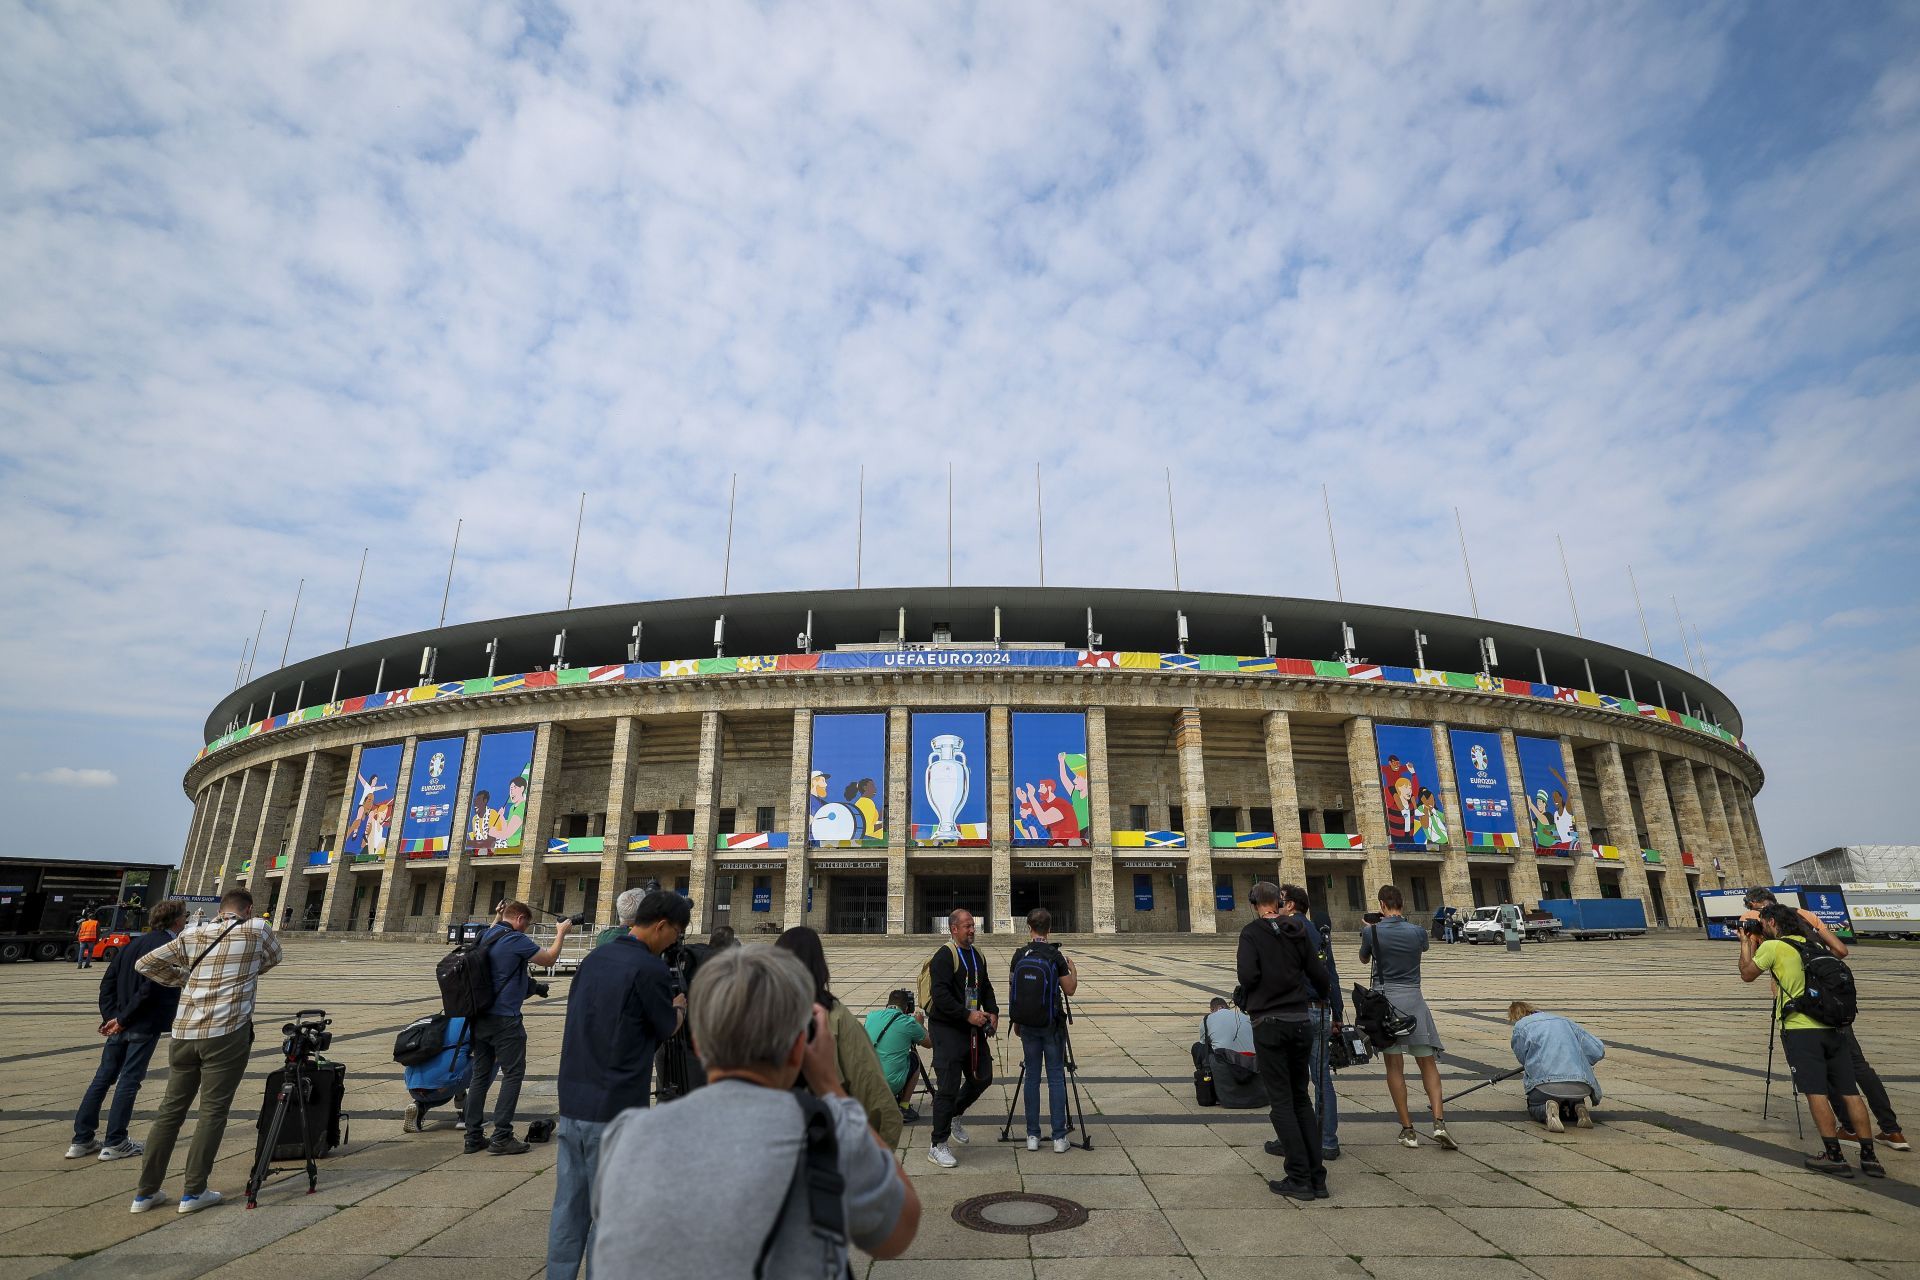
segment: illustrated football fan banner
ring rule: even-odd
[[[401,834],[402,851],[407,858],[447,857],[454,820],[454,803],[464,754],[465,736],[455,736],[417,742]]]
[[[1463,831],[1472,838],[1469,843],[1481,845],[1510,845],[1515,832],[1510,785],[1498,733],[1452,729],[1451,736],[1457,787],[1461,798]],[[1502,835],[1508,838],[1503,842],[1491,838]]]
[[[1079,847],[1090,843],[1089,775],[1085,713],[1016,712],[1011,715],[1012,753],[1012,843],[1017,846]]]
[[[986,846],[989,842],[986,714],[982,712],[914,713],[911,722],[910,784],[912,842],[919,845],[954,846]]]
[[[883,713],[813,715],[808,805],[808,846],[836,848],[884,846],[886,842],[887,762],[887,715]]]
[[[1448,844],[1449,838],[1431,729],[1387,724],[1374,725],[1381,791],[1390,846],[1397,849],[1441,848]]]
[[[361,750],[358,776],[351,781],[354,787],[354,807],[344,845],[344,853],[351,857],[384,858],[395,835],[393,824],[396,802],[395,788],[404,744],[394,743]]]
[[[1569,781],[1564,775],[1563,752],[1559,740],[1516,735],[1515,740],[1522,776],[1523,790],[1532,832],[1533,845],[1539,852],[1572,853],[1579,848],[1581,838],[1571,810]]]
[[[472,784],[472,797],[468,807],[466,849],[474,856],[517,854],[522,848],[535,735],[532,729],[484,734],[480,740]]]

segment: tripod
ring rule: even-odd
[[[290,1102],[298,1100],[297,1110],[309,1195],[317,1190],[317,1170],[313,1137],[308,1122],[308,1111],[313,1092],[313,1080],[305,1073],[304,1046],[296,1036],[289,1039],[286,1049],[286,1059],[271,1121],[263,1134],[253,1170],[246,1187],[246,1208],[256,1208],[258,1193],[267,1177],[275,1172],[271,1167]]]
[[[1771,1078],[1775,1046],[1778,1041],[1781,1020],[1774,1016],[1774,1007],[1769,1007],[1769,1049],[1765,1088],[1763,1095],[1763,1119],[1769,1118]],[[1804,1140],[1804,1124],[1798,1101],[1798,1094],[1792,1090],[1790,1080],[1790,1092],[1794,1101],[1797,1138]],[[1780,996],[1778,984],[1774,981],[1776,1006]]]
[[[1079,1146],[1084,1150],[1092,1150],[1091,1136],[1085,1122],[1085,1115],[1071,1039],[1072,1016],[1070,999],[1062,992],[1061,997],[1064,1019],[1062,1026],[1064,1069],[1071,1083],[1069,1099],[1067,1132],[1071,1133],[1077,1128],[1082,1136]],[[1021,1103],[1026,1067],[1024,1057],[1011,1095],[1006,1119],[999,1140],[1003,1142],[1013,1141],[1011,1129],[1014,1110]]]

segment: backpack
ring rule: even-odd
[[[1827,1027],[1839,1029],[1851,1026],[1857,1015],[1857,994],[1854,978],[1848,966],[1823,945],[1815,943],[1805,947],[1792,938],[1783,936],[1780,940],[1793,947],[1802,960],[1804,979],[1803,994],[1781,1002],[1781,1017],[1794,1013],[1802,1014]]]
[[[497,994],[490,962],[490,950],[499,936],[490,929],[477,943],[459,945],[437,964],[436,973],[444,1011],[453,1017],[470,1018],[479,1016],[492,1006]]]
[[[437,1099],[449,1098],[465,1088],[470,1074],[471,1038],[464,1019],[446,1019],[443,1029],[447,1038],[441,1051],[424,1061],[407,1065],[403,1073],[407,1088],[421,1101],[421,1094]]]
[[[1014,1024],[1025,1027],[1044,1028],[1052,1024],[1057,1014],[1059,965],[1057,949],[1047,944],[1034,943],[1022,948],[1015,956],[1010,977],[1009,1018]]]
[[[953,954],[953,964],[958,965],[957,949],[949,942],[942,944],[922,965],[917,978],[916,991],[917,1007],[931,1011],[933,982],[931,971],[932,961],[943,949]]]
[[[409,1024],[398,1033],[394,1045],[393,1060],[404,1066],[413,1066],[427,1063],[440,1054],[445,1047],[449,1018],[443,1013],[422,1017]]]

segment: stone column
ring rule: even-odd
[[[700,931],[705,932],[716,927],[712,888],[715,871],[715,842],[718,828],[719,790],[721,784],[724,735],[724,724],[719,711],[702,712],[700,744],[696,767],[693,832],[690,842],[689,890],[694,902],[696,919],[705,922]]]
[[[195,868],[201,833],[211,811],[213,798],[217,789],[210,784],[204,784],[196,794],[194,811],[189,824],[189,832],[184,845],[178,871],[175,876],[176,886],[174,893],[186,892]]]
[[[307,854],[319,845],[325,818],[325,797],[337,775],[339,758],[329,753],[314,751],[307,754],[287,828],[288,863],[282,893],[282,905],[294,907],[296,927],[304,923],[306,895],[310,884],[305,871]]]
[[[1290,717],[1286,711],[1271,711],[1264,718],[1264,753],[1269,786],[1269,797],[1274,816],[1277,870],[1282,882],[1305,885],[1307,873],[1297,819],[1299,805],[1291,740]]]
[[[804,923],[809,876],[808,805],[811,764],[811,711],[805,708],[796,708],[793,714],[792,740],[786,828],[788,843],[784,904],[784,926],[791,929]]]
[[[230,815],[218,862],[218,891],[223,892],[227,887],[241,883],[237,874],[239,864],[257,833],[257,825],[264,792],[264,766],[249,767],[242,775],[236,802]]]
[[[1011,855],[1012,821],[1010,707],[995,705],[988,708],[989,796],[988,828],[991,845],[990,898],[991,932],[1003,934],[1016,933],[1011,904]]]
[[[1695,855],[1697,874],[1710,874],[1711,839],[1691,765],[1685,760],[1670,758],[1663,762],[1663,770],[1668,793],[1675,811],[1678,835],[1683,849]],[[1692,919],[1690,906],[1687,920]]]
[[[364,744],[355,744],[349,758],[340,810],[335,823],[331,865],[328,872],[319,928],[326,932],[344,930],[352,898],[351,890],[345,887],[351,882],[350,861],[345,850],[347,832],[355,811],[358,789],[357,784]]]
[[[381,899],[375,904],[374,933],[405,932],[410,906],[408,899],[412,885],[412,867],[404,849],[404,838],[411,798],[411,776],[417,755],[418,735],[408,735],[404,741],[402,759],[396,780],[394,820],[384,867],[379,873]]]
[[[1739,783],[1731,776],[1715,768],[1713,772],[1720,789],[1723,806],[1726,811],[1731,841],[1743,872],[1756,882],[1771,882],[1773,878],[1771,869],[1757,847],[1754,837],[1754,830],[1748,825],[1746,812],[1739,801]]]
[[[908,843],[912,832],[909,785],[910,713],[905,707],[891,707],[887,714],[887,758],[888,762],[886,827],[887,893],[887,933],[898,936],[910,932],[908,917],[911,899],[908,880]]]
[[[536,729],[534,752],[529,769],[528,797],[523,824],[522,853],[515,897],[531,906],[543,905],[540,901],[546,881],[545,854],[553,820],[550,813],[565,751],[565,728],[552,722],[543,722]]]
[[[603,832],[603,848],[599,873],[598,900],[591,905],[593,923],[602,927],[617,925],[616,899],[623,890],[626,876],[626,844],[633,822],[634,794],[643,724],[631,715],[615,717]]]
[[[1700,790],[1706,823],[1716,847],[1714,851],[1723,857],[1730,883],[1743,886],[1762,885],[1770,881],[1770,875],[1762,869],[1747,866],[1740,857],[1734,839],[1716,769],[1699,765],[1696,769],[1696,786]]]
[[[476,728],[465,734],[461,772],[457,783],[440,915],[435,925],[442,935],[447,927],[466,918],[466,909],[463,905],[472,895],[476,869],[466,843],[472,812],[472,794],[482,731]]]
[[[1526,908],[1537,906],[1542,894],[1537,854],[1533,849],[1531,835],[1519,835],[1524,831],[1530,831],[1530,824],[1523,825],[1523,816],[1528,813],[1523,779],[1514,735],[1511,729],[1503,727],[1500,731],[1502,752],[1509,779],[1511,813],[1515,831],[1521,840],[1515,850],[1511,887],[1519,904]]]
[[[1741,815],[1747,833],[1752,859],[1757,866],[1769,868],[1768,879],[1772,878],[1764,840],[1753,803],[1752,794],[1744,783],[1730,780],[1737,808]],[[1723,786],[1723,794],[1728,790]]]
[[[1661,853],[1663,860],[1661,882],[1663,900],[1670,927],[1679,927],[1692,922],[1691,903],[1679,854],[1680,839],[1671,798],[1665,784],[1662,759],[1656,751],[1635,753],[1632,763],[1652,846]]]
[[[226,783],[223,779],[217,782],[210,782],[202,789],[204,809],[199,815],[192,832],[191,841],[183,857],[177,888],[180,894],[196,894],[201,892],[200,886],[211,841],[211,832],[218,818]]]
[[[1356,832],[1364,841],[1366,853],[1366,905],[1380,887],[1392,882],[1391,855],[1380,788],[1381,777],[1371,717],[1358,716],[1345,723],[1346,748]]]
[[[1622,754],[1616,742],[1605,742],[1595,748],[1597,769],[1610,835],[1621,850],[1621,896],[1640,898],[1650,923],[1653,915],[1644,865],[1639,855],[1638,824],[1634,817]]]
[[[275,759],[270,765],[256,828],[251,835],[252,869],[246,883],[256,902],[256,913],[264,915],[269,908],[270,888],[267,883],[268,874],[283,842],[290,815],[290,807],[303,762],[297,757]],[[282,898],[284,906],[286,880],[294,871],[291,855],[281,877]],[[280,920],[275,914],[270,923],[277,928]]]
[[[1569,807],[1585,850],[1576,849],[1571,858],[1571,888],[1575,898],[1596,898],[1600,896],[1598,872],[1590,852],[1592,837],[1589,815],[1586,811],[1582,788],[1579,783],[1578,763],[1570,736],[1561,735],[1559,739],[1562,758],[1562,782],[1566,789]]]
[[[1093,932],[1103,934],[1116,933],[1114,897],[1114,866],[1106,710],[1104,706],[1093,706],[1086,710],[1089,778],[1089,808],[1091,816],[1089,890],[1092,901],[1088,920]]]
[[[1179,767],[1187,849],[1186,873],[1191,933],[1217,933],[1217,918],[1214,900],[1214,883],[1206,789],[1201,715],[1197,708],[1187,707],[1177,712],[1174,739]]]
[[[1444,850],[1445,859],[1440,870],[1442,903],[1465,907],[1473,902],[1469,856],[1470,846],[1464,823],[1464,807],[1459,796],[1452,754],[1449,726],[1437,722],[1431,729],[1438,772],[1438,795],[1449,820],[1449,842]]]

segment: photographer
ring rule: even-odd
[[[1781,1045],[1795,1088],[1807,1098],[1808,1109],[1823,1140],[1823,1151],[1803,1159],[1807,1169],[1849,1179],[1855,1174],[1842,1153],[1832,1096],[1843,1099],[1851,1129],[1860,1136],[1860,1168],[1869,1178],[1886,1176],[1875,1155],[1874,1139],[1866,1137],[1870,1115],[1859,1091],[1843,1031],[1816,1020],[1795,1006],[1806,993],[1805,963],[1812,952],[1799,912],[1774,902],[1760,909],[1758,921],[1742,921],[1739,972],[1744,982],[1756,982],[1763,972],[1771,974],[1775,988],[1775,1017],[1779,1024]]]
[[[1552,1132],[1564,1132],[1564,1122],[1571,1118],[1578,1128],[1593,1128],[1590,1107],[1602,1098],[1594,1066],[1605,1057],[1604,1043],[1570,1018],[1539,1011],[1525,1001],[1513,1001],[1507,1012],[1512,1029],[1509,1045],[1522,1068],[1528,1113]]]
[[[697,970],[691,997],[692,1033],[711,1085],[669,1106],[624,1111],[605,1130],[593,1196],[594,1239],[590,1271],[600,1280],[658,1276],[676,1259],[701,1276],[806,1280],[847,1274],[849,1243],[882,1260],[897,1257],[911,1245],[920,1220],[919,1197],[838,1076],[829,1014],[813,1002],[814,979],[792,954],[774,947],[750,947],[721,950]],[[816,1165],[830,1160],[843,1182],[838,1199],[809,1195]],[[698,1158],[700,1177],[689,1176],[688,1155]],[[813,1097],[796,1096],[795,1083],[803,1081]]]
[[[1257,1062],[1270,1105],[1270,1120],[1285,1156],[1285,1179],[1269,1181],[1270,1191],[1289,1198],[1307,1200],[1330,1198],[1319,1137],[1320,1127],[1308,1090],[1314,1039],[1312,999],[1325,997],[1331,982],[1317,955],[1316,941],[1303,917],[1282,913],[1283,893],[1280,887],[1265,880],[1254,885],[1249,896],[1257,916],[1240,931],[1235,968],[1246,1012],[1252,1020]]]
[[[916,1010],[914,993],[904,988],[889,993],[888,1006],[869,1012],[863,1027],[875,1051],[904,1122],[914,1123],[920,1115],[910,1104],[916,1088],[924,1075],[924,1068],[914,1047],[927,1039],[925,1010]]]
[[[533,917],[530,906],[512,899],[501,904],[496,922],[483,934],[478,945],[487,950],[495,999],[473,1022],[472,1078],[466,1100],[464,1154],[519,1155],[531,1148],[513,1135],[513,1121],[526,1066],[527,1038],[520,1006],[534,987],[528,965],[552,966],[573,924],[567,918],[557,921],[554,943],[542,949],[525,935]],[[485,1137],[486,1099],[497,1067],[502,1081],[493,1114],[491,1142]]]
[[[781,934],[774,946],[798,957],[815,981],[815,1003],[828,1010],[835,1045],[837,1070],[848,1094],[860,1103],[873,1127],[890,1150],[898,1143],[902,1129],[902,1117],[875,1051],[853,1013],[830,989],[830,973],[818,932],[807,926],[794,926]]]
[[[958,1164],[949,1147],[949,1140],[965,1144],[970,1137],[958,1120],[991,1084],[993,1063],[991,1038],[997,1031],[999,1011],[988,968],[973,944],[976,926],[972,913],[961,907],[949,915],[950,942],[943,944],[928,961],[925,973],[928,1013],[937,1085],[928,1160],[945,1169]]]
[[[183,901],[173,898],[160,903],[152,913],[151,928],[113,956],[99,986],[99,1034],[105,1038],[100,1061],[75,1117],[73,1139],[65,1157],[72,1160],[99,1153],[99,1160],[110,1161],[144,1154],[144,1146],[128,1137],[135,1102],[160,1036],[172,1023],[179,1000],[179,991],[157,984],[137,971],[137,960],[176,938],[187,915]],[[104,1146],[93,1138],[108,1089],[115,1091],[107,1120]]]
[[[224,894],[215,919],[186,930],[137,959],[136,972],[162,986],[182,989],[172,1028],[167,1089],[148,1134],[132,1212],[147,1212],[165,1200],[160,1191],[181,1125],[198,1094],[201,1110],[189,1153],[179,1213],[192,1213],[220,1202],[221,1194],[206,1185],[218,1152],[233,1095],[243,1077],[253,1040],[252,1017],[260,975],[281,962],[282,949],[265,920],[251,918],[253,899],[247,891],[237,888]]]
[[[1023,1046],[1026,1149],[1037,1152],[1040,1142],[1039,1109],[1040,1076],[1044,1065],[1050,1108],[1052,1150],[1063,1155],[1068,1149],[1068,1103],[1065,1074],[1065,1010],[1061,997],[1071,997],[1077,991],[1077,967],[1049,938],[1052,917],[1045,907],[1036,907],[1027,915],[1031,941],[1014,953],[1010,967],[1010,1013]]]
[[[547,1280],[572,1280],[592,1244],[591,1193],[603,1132],[620,1111],[647,1105],[653,1056],[658,1046],[682,1026],[687,997],[674,993],[668,969],[658,956],[683,937],[692,917],[689,902],[675,893],[629,889],[616,899],[616,916],[627,925],[626,932],[589,953],[581,962],[569,990],[558,1075],[559,1108],[556,1183],[548,1242]]]
[[[1404,917],[1402,892],[1391,884],[1380,887],[1377,896],[1382,911],[1363,931],[1359,959],[1372,964],[1372,989],[1386,996],[1392,1008],[1415,1019],[1414,1030],[1383,1053],[1389,1093],[1401,1125],[1399,1143],[1413,1149],[1420,1143],[1411,1122],[1404,1071],[1404,1057],[1410,1053],[1415,1059],[1432,1112],[1434,1141],[1444,1150],[1458,1150],[1443,1119],[1443,1091],[1436,1055],[1444,1049],[1432,1014],[1421,990],[1420,957],[1429,947],[1428,932]]]
[[[1323,1161],[1339,1159],[1338,1107],[1334,1086],[1330,1041],[1334,1031],[1344,1023],[1344,1007],[1332,945],[1330,920],[1323,908],[1318,916],[1312,916],[1310,899],[1305,887],[1292,884],[1281,885],[1283,914],[1306,919],[1318,958],[1329,975],[1325,996],[1309,1002],[1315,1034],[1311,1065],[1315,1108],[1321,1123],[1320,1142]]]

